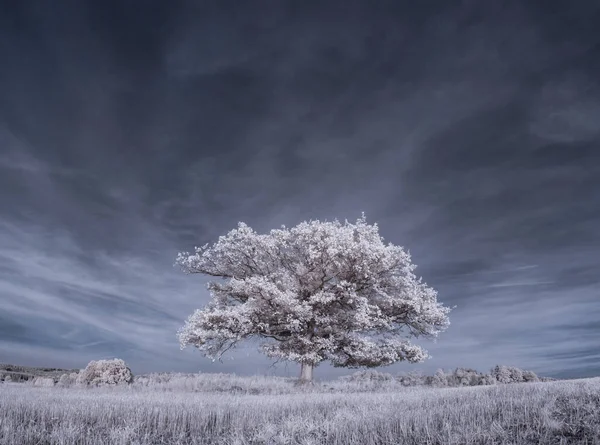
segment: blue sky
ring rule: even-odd
[[[433,357],[421,365],[397,364],[380,370],[393,373],[417,369],[427,372],[463,366],[485,371],[496,364],[512,365],[560,378],[600,375],[598,267],[600,207],[600,58],[599,7],[596,2],[498,2],[492,6],[471,2],[326,2],[167,2],[150,6],[145,2],[67,2],[59,6],[26,1],[7,7],[0,20],[0,347],[0,362],[81,369],[92,359],[122,357],[136,373],[158,371],[298,374],[297,364],[270,366],[272,362],[257,352],[257,343],[242,344],[224,363],[213,363],[192,349],[180,351],[175,333],[189,315],[209,301],[205,277],[187,276],[173,266],[177,253],[213,241],[242,221],[260,232],[310,219],[356,219],[364,211],[386,240],[409,249],[425,281],[439,291],[439,301],[456,308],[451,314],[452,325],[435,343],[421,342]],[[320,365],[315,378],[328,378],[351,372]]]

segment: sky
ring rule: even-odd
[[[438,291],[438,300],[451,308],[451,326],[434,342],[416,339],[432,356],[422,364],[399,363],[379,370],[392,373],[470,367],[486,373],[496,364],[512,365],[554,378],[600,377],[600,146],[600,6],[599,2],[353,1],[68,1],[56,3],[26,0],[2,3],[0,19],[0,363],[83,369],[90,360],[122,357],[136,374],[152,372],[203,372],[298,376],[298,364],[272,363],[251,341],[214,363],[192,347],[181,351],[176,334],[191,313],[208,303],[207,277],[185,274],[174,265],[177,253],[214,241],[243,221],[260,233],[312,219],[354,221],[364,212],[369,223],[377,223],[385,240],[410,250],[417,274]],[[315,379],[328,379],[357,371],[321,365],[315,370]]]

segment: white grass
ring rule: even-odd
[[[366,392],[346,381],[327,393],[324,388],[335,387],[333,382],[307,389],[294,387],[289,380],[272,378],[272,394],[250,394],[253,385],[260,393],[269,378],[247,378],[222,375],[205,379],[221,385],[198,392],[138,386],[106,388],[50,388],[8,383],[0,387],[0,445],[87,444],[91,445],[118,444],[229,444],[233,445],[320,444],[353,445],[398,444],[414,445],[419,444],[460,445],[475,444],[600,444],[600,378],[567,381],[457,388],[419,388],[383,387]],[[221,392],[226,384],[243,388],[235,394]]]

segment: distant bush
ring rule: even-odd
[[[534,372],[520,369],[515,367],[496,365],[491,371],[491,375],[494,376],[499,383],[507,384],[512,383],[534,382],[543,381],[551,381],[555,379],[539,378]]]
[[[54,379],[46,377],[35,377],[35,378],[31,380],[32,385],[38,387],[53,387],[55,384]]]
[[[523,371],[523,381],[526,382],[539,382],[540,380],[539,378],[534,372],[530,371]]]
[[[446,372],[442,369],[438,369],[433,376],[427,376],[417,371],[412,371],[404,374],[400,374],[395,377],[395,381],[399,383],[403,386],[422,386],[445,387],[479,386],[501,384],[548,381],[553,381],[556,379],[545,378],[541,378],[531,371],[522,370],[518,368],[508,366],[498,365],[491,369],[491,373],[482,373],[470,368],[457,368],[452,371]],[[365,371],[356,373],[350,376],[341,379],[352,382],[377,380],[378,375],[377,371]],[[391,379],[379,379],[383,382]],[[389,376],[389,374],[378,373],[380,374]]]
[[[376,381],[380,382],[387,381],[392,381],[394,378],[392,374],[380,372],[375,370],[365,370],[356,372],[349,376],[345,376],[345,380],[353,382]]]
[[[551,381],[556,379],[542,378],[538,377],[534,372],[508,366],[497,365],[488,373],[481,373],[471,368],[456,368],[452,371],[446,371],[439,369],[431,376],[424,375],[419,371],[413,371],[394,376],[372,370],[357,372],[351,375],[338,378],[339,383],[350,384],[356,389],[363,390],[369,388],[379,390],[386,388],[394,390],[396,385],[404,387],[417,387],[421,386],[440,387],[451,387],[484,386],[500,384]],[[361,387],[356,386],[357,382]]]
[[[79,385],[101,386],[108,385],[114,385],[129,384],[133,382],[134,378],[132,373],[123,360],[119,359],[113,359],[111,360],[105,360],[91,361],[84,370],[79,373],[76,378],[76,383]]]
[[[57,386],[61,387],[65,387],[65,388],[74,386],[77,382],[78,373],[66,373],[61,375],[57,383]]]
[[[506,366],[500,365],[496,365],[491,371],[491,375],[495,378],[498,383],[507,384],[512,382],[511,374],[509,368]]]
[[[480,378],[480,374],[476,370],[468,368],[456,368],[452,375],[453,379],[454,386],[475,386],[479,384]]]
[[[287,394],[291,392],[297,392],[298,388],[294,388],[290,383],[295,383],[297,379],[271,376],[260,376],[244,377],[233,374],[215,373],[150,373],[152,374],[139,375],[135,377],[132,387],[133,390],[167,391],[204,392],[258,394]],[[306,390],[316,390],[317,385],[307,385]]]
[[[59,379],[58,383],[57,381],[57,386],[62,387],[67,387],[71,386],[69,381],[69,377],[68,374],[63,374]]]
[[[410,372],[402,374],[397,375],[396,380],[404,386],[421,386],[426,384],[426,376],[422,372],[418,371],[410,371]]]
[[[478,385],[482,386],[485,385],[494,385],[498,382],[497,381],[491,374],[481,374],[479,380]]]
[[[134,377],[122,359],[93,361],[79,373],[65,373],[55,379],[58,387],[70,387],[76,385],[94,386],[132,383],[131,389],[136,391],[145,388],[151,390],[201,392],[218,392],[252,394],[283,394],[297,391],[297,387],[292,388],[289,384],[295,382],[294,378],[255,376],[250,378],[238,376],[234,374],[215,374],[153,373]],[[418,371],[395,375],[370,369],[356,372],[333,381],[320,384],[315,383],[307,391],[325,390],[329,392],[357,392],[389,390],[396,390],[405,387],[431,386],[436,387],[457,387],[494,385],[500,383],[551,381],[556,379],[540,378],[533,372],[511,367],[498,365],[492,369],[490,373],[480,373],[470,368],[457,368],[452,371],[437,370],[433,376],[428,376]]]
[[[447,377],[444,373],[443,369],[438,369],[431,379],[430,384],[431,386],[440,387],[447,387],[449,383]]]

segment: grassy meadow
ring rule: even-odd
[[[430,445],[507,444],[600,444],[600,378],[519,384],[504,384],[459,388],[403,387],[392,382],[359,382],[337,381],[318,383],[311,387],[295,386],[291,379],[272,377],[237,377],[220,374],[174,379],[139,379],[126,387],[40,387],[19,383],[5,383],[0,386],[0,445],[58,445],[77,444],[94,445],[197,444],[266,445],[303,444],[368,445],[383,444]]]

